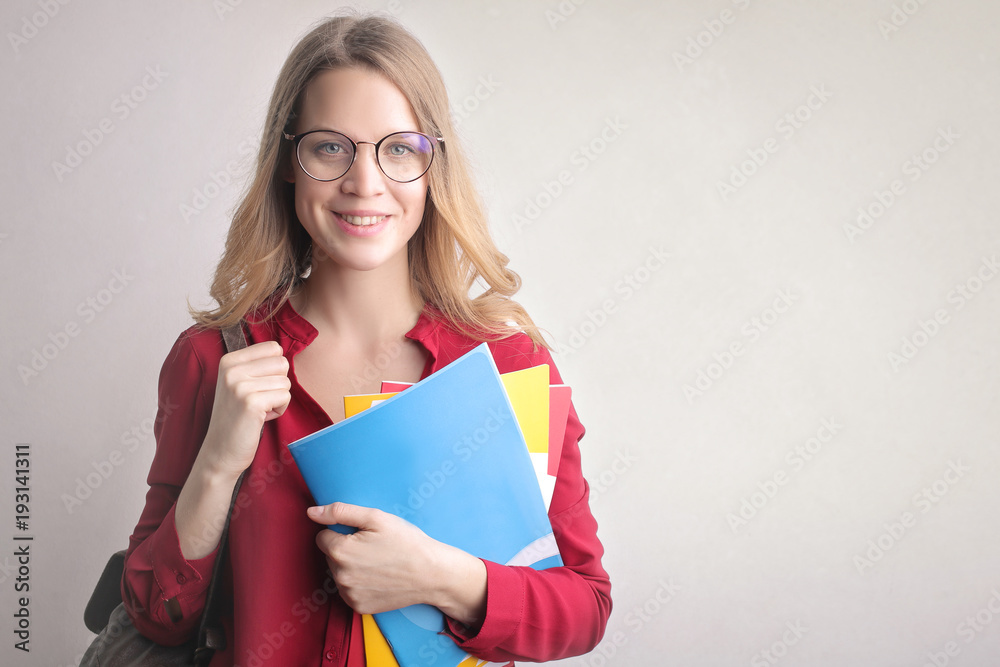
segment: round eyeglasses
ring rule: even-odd
[[[356,142],[342,133],[328,130],[315,130],[296,135],[283,133],[284,138],[294,142],[297,160],[304,172],[313,179],[326,182],[339,179],[347,173],[356,158],[358,146],[362,144],[373,144],[377,164],[382,172],[391,180],[402,183],[414,181],[427,172],[433,160],[436,145],[444,142],[443,138],[430,136],[417,132],[397,132],[388,135],[377,142]]]

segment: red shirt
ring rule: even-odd
[[[286,302],[269,322],[248,325],[248,344],[276,339],[291,364],[291,402],[282,417],[266,422],[256,456],[244,479],[231,520],[228,557],[223,569],[222,594],[233,597],[235,613],[225,618],[228,648],[214,656],[211,666],[306,665],[365,666],[360,618],[338,597],[323,554],[315,544],[316,531],[325,529],[308,519],[305,510],[314,503],[286,445],[331,424],[331,419],[295,380],[294,358],[319,332]],[[223,344],[219,330],[191,327],[180,335],[163,364],[159,379],[159,409],[155,426],[156,452],[149,472],[146,504],[130,540],[122,586],[123,598],[137,629],[160,644],[178,644],[195,635],[217,551],[200,560],[186,560],[181,553],[174,517],[174,504],[190,471],[209,424]],[[484,561],[487,569],[487,612],[479,632],[471,636],[460,623],[448,619],[449,634],[467,652],[492,662],[552,660],[587,653],[601,640],[611,608],[610,581],[600,562],[603,551],[588,504],[589,488],[582,475],[578,442],[585,431],[571,406],[549,517],[565,566],[540,571]],[[420,343],[429,352],[424,378],[480,343],[451,329],[429,305],[407,337]],[[562,381],[546,349],[533,350],[527,334],[519,333],[488,345],[501,373],[548,363],[553,385]],[[176,597],[183,617],[172,622],[163,602]]]

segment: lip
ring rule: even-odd
[[[348,211],[332,211],[333,215],[339,226],[346,234],[357,237],[369,237],[377,234],[387,226],[392,216],[383,212],[371,210],[352,210]],[[380,222],[366,226],[357,226],[347,222],[343,217],[345,215],[363,217],[384,217]]]
[[[363,217],[378,217],[390,215],[384,212],[372,209],[359,209],[357,210],[351,210],[335,211],[333,212],[339,215],[347,215]]]

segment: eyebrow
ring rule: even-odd
[[[293,136],[297,136],[311,132],[320,131],[332,132],[344,135],[349,138],[354,139],[354,137],[347,133],[341,130],[334,129],[327,127],[314,127],[314,128],[306,130]],[[417,133],[424,134],[420,130],[408,129],[404,129],[400,130],[394,130],[389,132],[382,136],[379,140],[396,133]]]

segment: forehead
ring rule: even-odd
[[[417,119],[405,95],[394,83],[378,72],[361,68],[341,68],[319,72],[310,82],[304,91],[297,132],[304,132],[316,129],[335,129],[347,134],[356,140],[375,141],[390,133],[403,130],[419,130]]]

